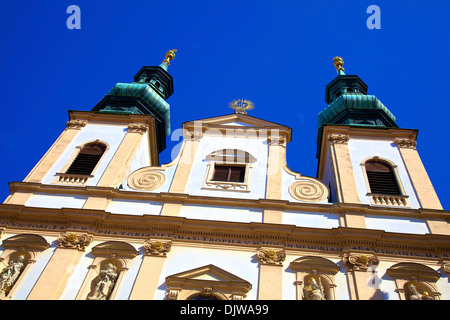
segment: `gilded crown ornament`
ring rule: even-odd
[[[177,49],[174,49],[167,51],[165,56],[165,60],[162,61],[167,63],[167,65],[170,65],[170,61],[174,59],[175,57],[175,52],[177,52]]]
[[[337,70],[337,72],[338,74],[340,70],[345,71],[345,69],[343,67],[344,62],[342,58],[337,56],[333,58],[333,63]]]
[[[251,110],[254,109],[254,105],[251,101],[247,100],[240,99],[236,100],[235,100],[229,103],[229,107],[235,110],[234,113],[245,114],[247,114],[247,110]]]

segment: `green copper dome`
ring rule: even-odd
[[[318,114],[318,125],[319,129],[324,124],[337,124],[360,125],[391,126],[396,126],[395,124],[396,118],[383,104],[375,95],[367,95],[355,93],[345,93],[329,104],[330,105]]]
[[[171,132],[170,123],[170,107],[168,103],[151,87],[145,83],[118,83],[106,94],[111,96],[128,97],[136,97],[140,98],[152,107],[153,111],[162,117],[165,121],[165,135],[169,136]]]

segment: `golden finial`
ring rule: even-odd
[[[247,100],[239,99],[240,100],[235,100],[229,103],[229,107],[235,110],[234,113],[247,114],[247,110],[251,110],[254,109],[254,105],[251,101]]]
[[[337,69],[337,73],[339,73],[339,70],[342,70],[344,73],[345,69],[343,67],[344,62],[342,58],[337,56],[333,58],[333,63],[334,65]]]
[[[175,57],[175,52],[177,52],[176,48],[171,50],[167,51],[165,57],[166,59],[162,61],[167,63],[167,65],[170,65],[170,61],[174,59]]]

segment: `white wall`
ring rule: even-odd
[[[240,138],[213,136],[205,135],[201,140],[196,154],[185,191],[186,194],[230,198],[256,199],[265,198],[267,165],[268,157],[268,147],[266,138]],[[253,166],[251,175],[250,192],[229,191],[217,190],[201,190],[203,185],[207,171],[208,160],[206,160],[206,156],[213,152],[222,149],[237,149],[245,151],[249,153],[257,159]]]
[[[430,233],[426,222],[422,219],[407,218],[397,217],[381,216],[369,215],[365,215],[366,228],[370,229],[374,229],[383,230],[387,232],[409,233],[412,234],[425,234]]]
[[[26,203],[25,206],[32,207],[57,208],[57,209],[64,208],[82,208],[87,199],[87,196],[73,195],[52,194],[38,193],[34,193]]]
[[[317,212],[307,213],[309,212],[289,211],[283,211],[282,216],[282,224],[289,224],[301,227],[326,228],[327,229],[336,228],[340,226],[339,216],[336,214],[332,214]]]
[[[258,209],[244,208],[228,207],[224,207],[188,205],[182,205],[179,215],[181,217],[185,217],[191,219],[218,220],[216,221],[244,222],[263,222],[263,214],[262,210]]]
[[[162,207],[162,203],[154,202],[150,201],[132,200],[127,200],[113,199],[110,203],[105,211],[110,212],[116,214],[141,215],[147,214],[150,215],[159,215],[161,211]]]

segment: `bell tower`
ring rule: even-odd
[[[325,101],[329,105],[318,116],[318,145],[317,149],[318,167],[318,178],[325,182],[330,189],[332,202],[360,204],[382,207],[443,209],[419,155],[416,145],[418,130],[401,128],[397,125],[395,117],[376,96],[367,94],[368,86],[356,75],[347,75],[344,71],[342,58],[334,57],[334,63],[338,75],[326,87]]]
[[[159,153],[166,148],[166,138],[170,133],[170,106],[166,101],[173,93],[173,78],[168,72],[168,67],[175,56],[176,49],[167,51],[164,61],[158,66],[145,66],[136,74],[132,83],[118,83],[89,111],[79,111],[69,110],[69,119],[63,132],[22,182],[33,183],[43,186],[48,185],[64,187],[73,186],[87,187],[92,186],[120,189],[128,174],[143,166],[159,166]],[[12,204],[24,204],[33,196],[33,192],[26,192],[12,188],[12,192],[5,202]],[[52,194],[46,194],[46,199],[52,202]],[[88,200],[85,205],[89,204]]]

